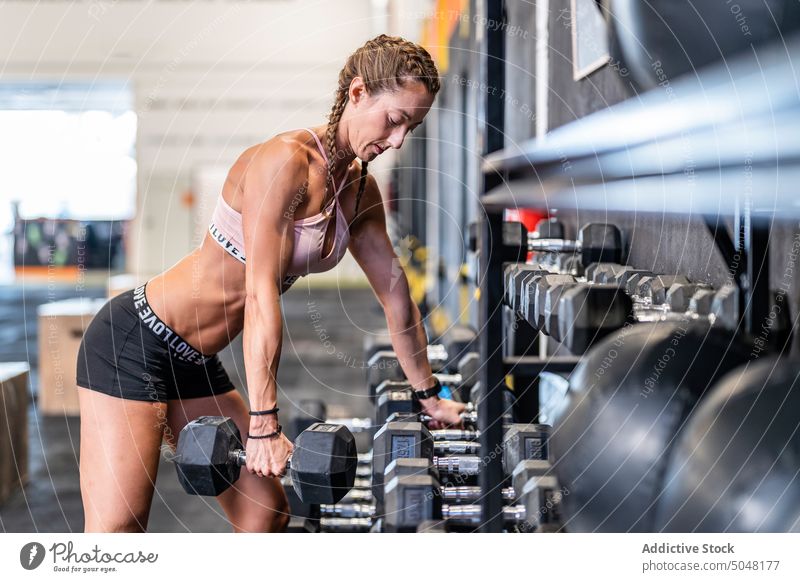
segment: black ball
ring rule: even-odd
[[[646,90],[662,85],[666,87],[681,75],[690,74],[713,62],[725,60],[737,54],[752,52],[754,46],[778,40],[800,28],[800,5],[794,0],[738,0],[734,3],[724,2],[701,2],[686,0],[603,0],[611,29],[611,51],[614,57],[622,61],[640,88]]]
[[[687,324],[659,323],[630,325],[610,335],[588,352],[570,377],[569,405],[552,432],[550,443],[555,472],[564,490],[563,507],[565,526],[568,531],[641,532],[653,531],[654,505],[661,490],[664,472],[674,440],[690,411],[719,376],[747,360],[750,351],[725,330],[702,323]]]
[[[800,532],[800,422],[797,415],[800,410],[800,364],[796,361],[768,358],[742,367],[726,375],[692,414],[671,458],[665,482],[665,491],[658,504],[656,529],[672,532]]]

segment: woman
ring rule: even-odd
[[[202,415],[228,415],[238,424],[246,448],[247,472],[218,499],[235,531],[282,531],[288,520],[288,503],[277,476],[282,475],[293,446],[279,429],[276,381],[282,338],[280,296],[300,275],[332,269],[348,248],[366,275],[385,313],[394,348],[424,410],[440,425],[457,424],[464,405],[438,399],[427,356],[426,337],[404,275],[398,277],[391,271],[395,256],[387,233],[381,196],[374,178],[367,174],[367,164],[388,148],[400,148],[407,134],[423,121],[440,87],[437,70],[429,54],[419,45],[383,34],[352,53],[340,74],[335,101],[326,126],[286,132],[246,150],[231,167],[204,243],[171,268],[139,288],[109,300],[85,332],[78,364],[81,423],[80,472],[86,531],[145,531],[152,499],[162,437],[174,449],[176,436],[187,422]],[[235,390],[216,356],[242,329],[249,407]]]

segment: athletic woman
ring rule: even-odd
[[[244,151],[230,169],[208,231],[200,247],[143,286],[113,298],[98,313],[84,335],[78,365],[81,424],[80,469],[86,532],[143,531],[147,528],[162,440],[173,448],[182,426],[201,415],[230,416],[240,429],[246,449],[246,468],[238,482],[217,498],[236,532],[282,531],[288,521],[288,502],[277,475],[283,474],[293,444],[280,432],[276,384],[282,337],[280,296],[300,276],[333,268],[349,249],[365,274],[384,310],[393,346],[425,412],[434,418],[434,426],[458,424],[463,405],[439,398],[427,358],[426,338],[418,309],[410,297],[407,279],[391,269],[396,257],[387,234],[383,206],[376,180],[366,172],[368,163],[389,148],[400,148],[409,132],[422,123],[440,87],[438,72],[426,49],[400,38],[380,35],[352,53],[340,73],[335,99],[327,125],[286,132]],[[242,331],[249,406],[235,389],[216,354]]]

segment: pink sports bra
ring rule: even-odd
[[[294,243],[293,254],[288,272],[283,282],[283,292],[300,277],[310,273],[327,271],[335,266],[345,254],[349,238],[349,231],[347,223],[343,216],[338,197],[348,176],[344,176],[333,198],[322,212],[306,218],[294,220]],[[235,210],[220,196],[212,216],[209,231],[213,239],[227,252],[242,263],[246,262],[241,214]],[[330,211],[335,203],[336,215],[335,237],[330,251],[326,257],[322,256],[325,235],[331,215]],[[313,136],[326,163],[327,155],[321,142],[314,132],[307,128],[303,128]]]

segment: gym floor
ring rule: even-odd
[[[297,409],[301,399],[318,398],[326,401],[329,417],[371,416],[362,366],[362,343],[366,331],[386,327],[383,313],[370,289],[310,289],[300,281],[283,297],[284,339],[279,375],[281,417],[288,420]],[[29,409],[29,479],[24,489],[16,491],[0,509],[0,532],[79,532],[83,530],[83,514],[79,483],[79,417],[39,417],[33,401]],[[0,361],[28,361],[31,368],[31,392],[36,393],[38,375],[36,307],[41,303],[75,296],[75,289],[27,286],[0,287]],[[148,528],[151,532],[227,532],[231,529],[215,500],[186,495],[178,484],[172,464],[162,458]],[[234,384],[241,392],[244,382],[242,346],[240,336],[219,355]],[[83,297],[103,297],[105,288],[82,291]]]

